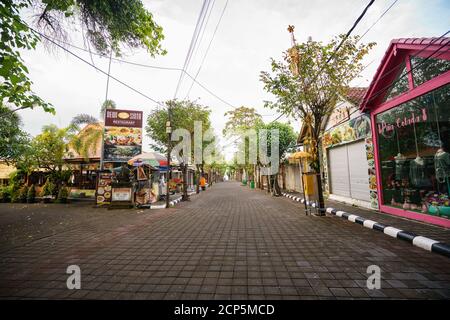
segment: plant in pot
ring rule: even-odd
[[[36,192],[34,184],[30,186],[27,193],[27,203],[33,203],[35,202]]]
[[[19,202],[24,203],[26,203],[27,202],[28,188],[26,185],[23,185],[20,189],[18,199],[19,197]]]
[[[63,186],[59,189],[57,200],[58,203],[67,203],[67,200],[69,195],[69,191],[67,187]]]
[[[53,194],[55,190],[55,186],[51,181],[48,177],[44,185],[40,194],[41,197],[44,203],[50,203],[53,197]]]
[[[426,201],[428,205],[428,213],[432,215],[442,216],[446,217],[450,217],[450,200],[448,195],[447,194],[439,193],[441,194],[435,193],[431,193],[433,194],[427,196]]]

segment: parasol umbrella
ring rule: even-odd
[[[130,165],[140,165],[144,164],[149,165],[153,167],[156,167],[167,166],[167,159],[162,155],[156,152],[144,152],[138,155],[137,155],[129,160],[128,163]]]

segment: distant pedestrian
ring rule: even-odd
[[[203,175],[200,179],[200,185],[203,191],[206,189],[206,180],[204,176]]]

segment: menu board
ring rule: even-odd
[[[140,111],[135,111],[112,109],[107,109],[105,115],[104,155],[104,162],[126,162],[131,158],[141,153],[142,151],[142,121],[143,113]]]
[[[131,188],[113,188],[112,197],[112,201],[125,202],[131,201]]]
[[[96,204],[101,206],[102,205],[108,205],[111,203],[112,191],[112,185],[111,187],[112,179],[112,174],[108,172],[104,172],[106,173],[100,173],[97,187],[96,198]]]

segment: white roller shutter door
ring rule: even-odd
[[[349,172],[348,165],[348,161],[347,150],[346,146],[338,146],[340,147],[335,147],[328,150],[329,162],[329,175],[330,179],[331,193],[342,196],[350,197]]]
[[[365,201],[370,201],[368,174],[368,166],[366,157],[365,144],[363,140],[358,142],[328,149],[328,154],[330,185],[330,190],[332,194]]]
[[[350,185],[351,197],[359,200],[370,201],[369,186],[368,169],[368,165],[366,155],[365,145],[364,141],[360,141],[360,142],[348,144],[347,147],[348,155],[348,159],[350,175]]]

